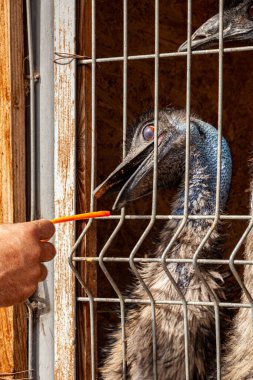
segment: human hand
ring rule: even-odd
[[[25,300],[34,293],[39,281],[44,281],[47,276],[47,268],[41,263],[52,260],[56,254],[54,246],[48,240],[54,235],[55,227],[50,221],[41,219],[33,222],[10,224],[0,224],[0,306],[10,306],[21,302]]]

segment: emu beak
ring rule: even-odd
[[[94,194],[96,198],[99,198],[106,193],[110,193],[119,192],[112,209],[115,210],[124,207],[127,203],[142,197],[148,194],[152,191],[152,187],[153,161],[154,157],[153,153],[154,149],[154,142],[152,141],[143,148],[142,146],[137,150],[130,150],[130,151],[122,163],[111,173],[105,181],[94,190]],[[162,132],[158,137],[158,162],[161,161],[166,154],[169,148],[166,143],[166,133]]]
[[[226,42],[237,40],[240,40],[252,38],[253,25],[253,21],[246,20],[246,17],[241,15],[241,5],[237,6],[239,7],[232,8],[228,10],[224,11],[223,22],[223,41]],[[202,49],[208,46],[218,45],[219,39],[219,14],[217,14],[211,18],[204,23],[201,27],[196,30],[192,36],[191,41],[191,46],[192,50],[196,50],[198,48]],[[178,51],[181,52],[187,51],[187,40],[179,47]]]
[[[146,171],[146,167],[149,161],[153,159],[153,147],[154,143],[150,142],[144,149],[140,149],[136,152],[130,152],[126,157],[122,163],[110,174],[105,181],[94,190],[94,194],[96,198],[100,198],[102,196],[106,193],[110,193],[119,192],[116,200],[113,206],[113,211],[120,208],[130,201],[138,198],[143,196],[141,189],[142,188],[138,189],[137,186],[142,178],[145,176]]]

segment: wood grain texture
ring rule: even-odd
[[[0,16],[1,20],[0,31],[1,38],[0,45],[0,157],[0,222],[10,223],[17,222],[22,222],[26,220],[25,175],[25,106],[24,83],[24,45],[23,22],[23,0],[18,0],[12,1],[2,0],[0,3]],[[21,371],[27,369],[27,329],[26,310],[23,304],[14,307],[0,309],[0,372],[12,372]]]
[[[55,215],[58,216],[75,214],[75,147],[76,143],[75,110],[75,61],[67,65],[55,65]],[[73,222],[59,224],[56,229],[55,242],[57,253],[54,263],[55,292],[54,302],[55,310],[55,380],[74,380],[75,374],[75,279],[68,262],[68,257],[74,244],[75,238],[75,224]],[[57,0],[55,3],[55,51],[60,52],[73,53],[75,50],[75,10],[74,3],[63,0]]]
[[[2,22],[0,27],[2,36],[0,46],[0,76],[1,80],[0,93],[0,118],[1,126],[0,130],[1,152],[0,158],[1,162],[0,169],[1,192],[0,196],[0,200],[2,207],[0,209],[0,217],[2,222],[12,222],[13,218],[13,176],[12,167],[13,163],[12,150],[12,144],[11,137],[12,133],[11,122],[11,84],[10,61],[10,36],[9,32],[10,28],[9,21],[9,14],[10,10],[8,5],[9,1],[1,1],[0,6],[1,18]]]
[[[90,179],[91,171],[91,74],[91,68],[88,66],[79,66],[77,73],[77,172],[77,211],[80,212],[88,211],[90,206],[90,195],[91,183]],[[78,303],[77,308],[77,351],[78,355],[77,368],[77,379],[91,380],[90,322],[89,311],[89,305],[86,303]],[[91,57],[91,1],[79,0],[77,12],[77,50],[78,54]],[[97,293],[97,271],[95,263],[88,263],[84,262],[77,266],[83,280],[90,290],[94,297]],[[96,256],[96,223],[93,222],[92,226],[83,240],[78,251],[78,255],[91,257]],[[85,226],[85,223],[78,223],[77,234],[79,235],[82,230]],[[96,331],[97,317],[95,304],[94,312],[95,318],[95,346],[96,344]],[[84,295],[79,286],[77,290],[77,295]],[[96,355],[98,351],[95,349]]]

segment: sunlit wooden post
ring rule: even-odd
[[[0,222],[9,223],[26,221],[25,171],[25,106],[24,83],[24,48],[23,25],[23,0],[17,0],[13,1],[5,0],[0,0],[0,33],[1,37],[0,44]],[[15,307],[0,309],[0,373],[4,372],[11,373],[17,371],[22,371],[27,369],[27,349],[26,345],[27,337],[27,329],[26,310],[23,304]]]

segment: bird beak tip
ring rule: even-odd
[[[114,203],[114,205],[112,207],[112,211],[119,211],[123,206],[122,207],[118,204]]]
[[[123,196],[118,196],[113,205],[112,210],[114,211],[118,211],[125,206],[127,202],[127,198],[121,197]]]
[[[182,43],[178,49],[178,52],[185,52],[187,49],[187,41],[186,40],[183,44]]]
[[[103,188],[97,187],[99,188],[97,188],[93,191],[93,195],[95,199],[98,199],[102,197],[102,195],[107,191]]]

